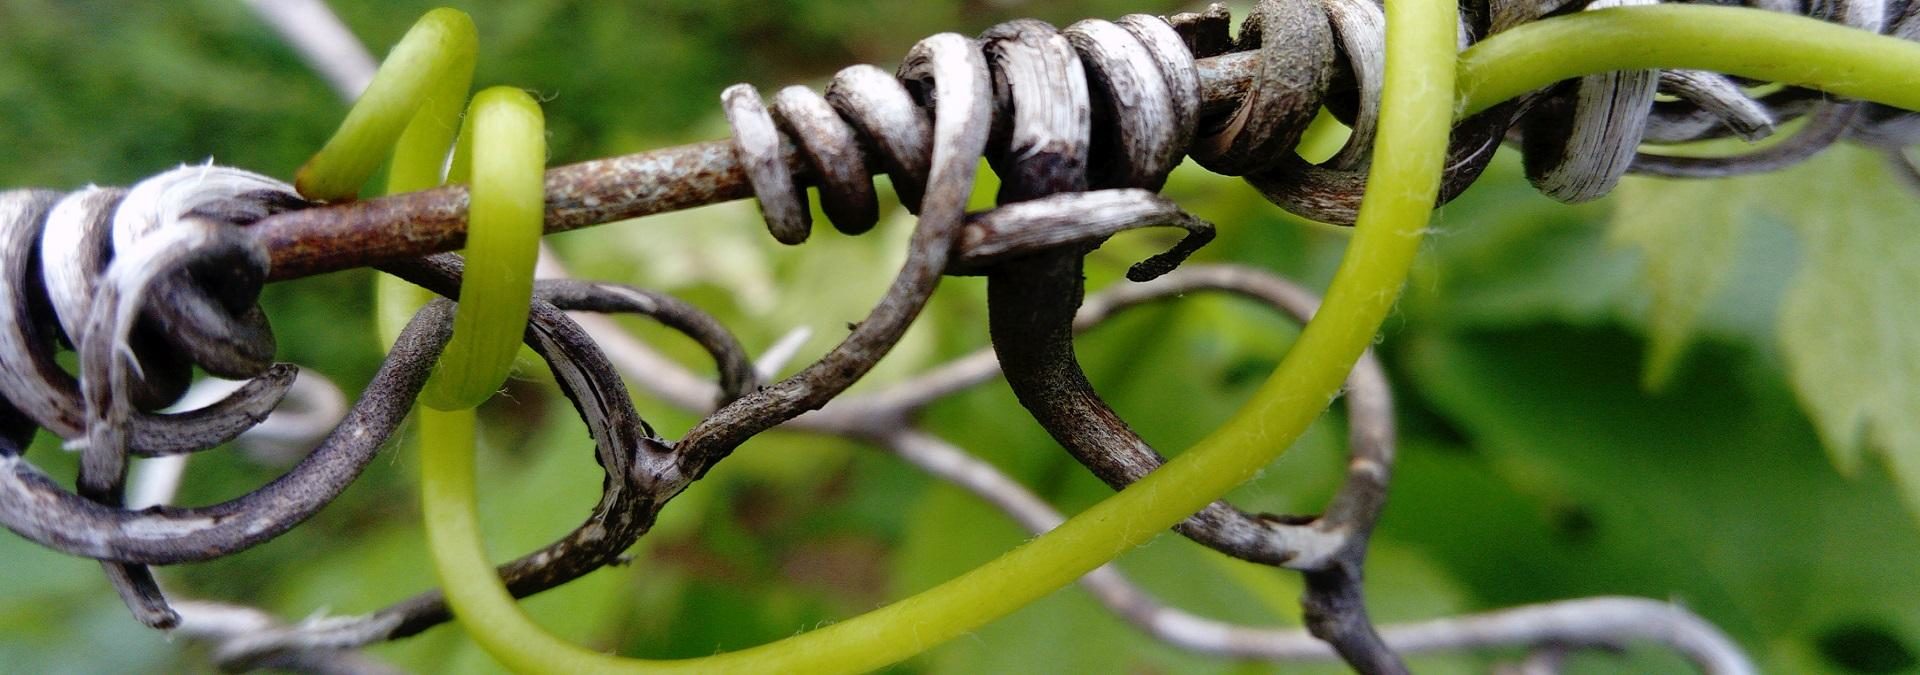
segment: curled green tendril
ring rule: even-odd
[[[328,143],[301,168],[295,180],[300,192],[309,198],[332,202],[355,197],[388,149],[392,151],[384,193],[395,194],[432,188],[443,183],[442,171],[459,126],[475,66],[477,36],[473,21],[461,11],[444,8],[429,12],[414,24],[387,56],[375,76]],[[433,296],[430,292],[385,274],[375,281],[376,326],[380,346],[391,345],[412,315]]]
[[[404,175],[394,177],[413,190],[437,184],[438,159],[419,160],[420,154],[432,155],[434,138],[451,138],[451,120],[463,102],[474,68],[477,34],[471,18],[457,10],[442,8],[425,14],[391,51],[336,133],[296,174],[295,186],[302,195],[322,202],[353,199],[390,150],[403,141],[396,154],[396,171],[405,163]],[[443,158],[446,140],[437,143]],[[419,178],[433,172],[433,179]]]
[[[532,292],[533,273],[544,216],[544,175],[546,152],[543,118],[538,104],[522,90],[495,86],[475,96],[467,120],[472,141],[470,196],[465,268],[451,339],[421,399],[425,405],[443,410],[470,408],[489,398],[507,378],[524,335]]]

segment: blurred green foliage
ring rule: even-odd
[[[1831,227],[1751,214],[1715,219],[1711,205],[1753,193],[1740,186],[1688,184],[1649,208],[1646,185],[1629,185],[1623,214],[1664,209],[1669,225],[1608,236],[1609,204],[1569,208],[1535,195],[1508,156],[1443,216],[1380,352],[1397,380],[1403,463],[1370,563],[1371,597],[1378,619],[1406,620],[1591,594],[1632,594],[1684,602],[1727,630],[1774,672],[1912,672],[1920,649],[1920,535],[1881,463],[1850,461],[1844,476],[1825,457],[1823,434],[1855,458],[1851,422],[1814,425],[1803,411],[1823,406],[1805,380],[1841,385],[1875,424],[1913,424],[1913,407],[1875,408],[1920,386],[1896,376],[1914,336],[1910,264],[1856,306],[1896,321],[1873,362],[1827,347],[1811,376],[1797,368],[1780,309],[1804,254],[1818,270],[1860,264],[1827,244],[1872,250],[1914,241],[1900,209],[1883,208]],[[752,442],[677,500],[633,553],[635,560],[525,602],[548,629],[598,647],[657,657],[693,656],[770,641],[933,585],[1005,550],[1027,536],[989,507],[874,450],[851,442],[778,432]],[[0,15],[0,186],[124,183],[183,162],[215,160],[288,177],[346,109],[240,2],[2,1]],[[972,0],[698,0],[615,2],[460,3],[482,30],[478,85],[523,85],[544,97],[554,164],[721,135],[716,94],[728,83],[816,82],[851,62],[890,64],[919,36],[1031,15],[1055,21],[1179,9],[1165,2]],[[803,356],[822,353],[872,304],[898,264],[912,220],[901,211],[860,239],[823,230],[798,249],[772,244],[749,203],[732,203],[553,237],[577,273],[672,291],[720,316],[756,354],[798,325],[814,330]],[[180,594],[257,603],[287,618],[370,611],[430,584],[414,501],[414,457],[397,446],[339,501],[297,531],[232,559],[164,570],[163,580]],[[1156,447],[1182,448],[1224,419],[1280,357],[1296,327],[1241,300],[1198,296],[1129,313],[1082,339],[1081,354],[1094,383]],[[14,672],[205,671],[206,653],[136,626],[92,565],[0,535],[0,662]],[[583,429],[540,372],[527,372],[483,411],[482,516],[499,560],[547,542],[583,517],[601,481]],[[1073,589],[899,667],[902,672],[1266,672],[1274,668],[1192,656],[1143,638]],[[1253,263],[1323,287],[1345,239],[1338,230],[1289,219],[1241,184],[1186,167],[1166,192],[1223,230],[1198,260]],[[1070,513],[1109,493],[1053,445],[997,383],[958,395],[928,412],[928,427],[992,461]],[[1175,606],[1258,625],[1297,623],[1295,575],[1247,567],[1168,535],[1120,560],[1130,576]],[[367,273],[349,272],[275,286],[266,294],[285,357],[358,389],[378,364]],[[949,279],[921,322],[861,388],[890,382],[986,343],[981,281]],[[1252,510],[1310,512],[1335,489],[1345,440],[1338,410],[1235,498]],[[443,628],[371,652],[413,670],[475,672],[495,668],[457,629]],[[283,470],[218,452],[192,464],[182,502],[230,499]],[[379,52],[430,3],[334,2],[351,28]],[[1796,174],[1781,191],[1814,184],[1825,203],[1885,195],[1855,184],[1877,169],[1843,158]],[[1094,255],[1090,286],[1115,284],[1126,264],[1165,247],[1171,234],[1123,235]],[[1682,666],[1672,655],[1639,644],[1621,654],[1581,654],[1576,670],[1662,672]],[[1507,653],[1416,658],[1422,672],[1480,672]],[[690,343],[635,321],[627,325],[703,372],[711,372]],[[641,411],[670,436],[693,420],[642,396]],[[58,477],[71,478],[73,459],[42,440],[33,457]],[[1820,294],[1815,308],[1847,303],[1852,295]]]

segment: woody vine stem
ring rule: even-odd
[[[1612,7],[1540,19],[1541,6],[1489,3],[1485,39],[1459,53],[1459,8],[1443,0],[1387,0],[1383,15],[1367,3],[1261,2],[1237,43],[1225,42],[1225,13],[1081,22],[1062,31],[1038,22],[1009,22],[974,40],[943,34],[919,43],[894,77],[867,66],[844,70],[824,95],[790,87],[766,105],[750,87],[723,96],[735,139],[545,171],[541,111],[517,89],[484,90],[460,116],[477,52],[473,23],[455,10],[432,11],[395,48],[337,134],[298,174],[298,190],[241,171],[185,168],[123,194],[4,194],[6,269],[17,276],[32,249],[84,291],[49,282],[47,290],[82,364],[79,380],[15,358],[0,370],[8,403],[0,518],[9,529],[61,551],[98,559],[141,620],[218,640],[227,665],[310,667],[368,642],[413,634],[452,616],[502,664],[525,672],[845,672],[884,667],[963,634],[1081,578],[1113,609],[1155,635],[1199,650],[1283,658],[1337,654],[1360,672],[1404,672],[1397,651],[1490,644],[1605,644],[1649,627],[1710,671],[1751,669],[1724,637],[1680,610],[1621,601],[1581,604],[1587,622],[1541,630],[1556,608],[1521,609],[1474,623],[1374,629],[1360,593],[1366,539],[1384,501],[1392,463],[1391,396],[1365,352],[1404,284],[1432,208],[1469,184],[1511,123],[1569,77],[1618,102],[1651,99],[1650,69],[1701,68],[1920,111],[1920,45],[1876,34],[1882,18],[1840,2],[1836,24],[1749,9],[1689,6]],[[779,424],[866,439],[979,493],[1044,534],[961,577],[861,616],[753,649],[675,662],[613,657],[569,644],[534,625],[513,602],[609,563],[648,529],[663,505],[751,436]],[[797,179],[816,183],[834,226],[855,234],[874,224],[870,169],[885,171],[919,220],[907,261],[885,299],[835,350],[793,377],[766,385],[731,334],[697,309],[662,295],[608,284],[532,278],[539,233],[754,193],[776,239],[799,244],[810,224]],[[127,455],[186,454],[224,442],[259,420],[288,386],[253,298],[262,282],[356,265],[374,265],[459,303],[427,302],[390,283],[380,291],[384,325],[395,351],[348,418],[291,474],[251,495],[209,508],[120,509]],[[289,628],[233,619],[236,609],[166,599],[146,567],[233,554],[293,527],[340,493],[418,400],[428,545],[444,588],[372,615]],[[1138,438],[1091,392],[1072,355],[1071,332],[1124,307],[1190,289],[1248,294],[1308,320],[1303,333],[1259,391],[1221,428],[1168,462]],[[992,357],[966,358],[880,397],[838,398],[901,337],[944,273],[988,275],[996,352],[1016,393],[1049,433],[1119,493],[1064,521],[1001,476],[909,423],[919,405],[993,375]],[[474,516],[472,408],[498,389],[522,340],[543,356],[589,426],[608,482],[591,518],[563,540],[497,569],[486,560]],[[1298,289],[1251,269],[1176,266],[1214,230],[1154,193],[1184,153],[1213,170],[1246,177],[1278,204],[1355,230],[1319,311]],[[1304,572],[1310,641],[1212,624],[1157,606],[1101,565],[1169,528],[1229,555]],[[1301,525],[1251,515],[1217,500],[1281,454],[1345,385],[1355,427],[1346,485],[1323,515]],[[206,346],[188,357],[209,371],[259,377],[248,388],[197,414],[145,413],[169,395],[157,355],[127,346],[142,310]],[[1332,69],[1294,46],[1338,42],[1358,87],[1353,142],[1331,161],[1312,166],[1292,155]],[[1142,287],[1081,299],[1080,258],[1112,233],[1146,226],[1181,226],[1188,238],[1129,272]],[[588,318],[577,324],[564,310],[642,313],[695,338],[719,363],[718,387],[695,381]],[[146,225],[113,221],[114,259],[70,263],[45,251],[101,245],[34,240],[41,221],[75,217],[102,233],[113,200],[152,208]],[[709,416],[681,440],[663,440],[635,413],[614,365],[640,360],[637,381]],[[19,458],[36,425],[84,445],[79,495],[65,492]],[[1591,198],[1619,176],[1568,150],[1542,160],[1535,183],[1565,200]],[[996,209],[966,214],[974,165],[984,156],[1005,179]],[[1695,102],[1758,130],[1773,120],[1697,79]],[[1704,171],[1683,162],[1636,158],[1621,124],[1585,129],[1650,171]],[[358,187],[391,152],[390,197],[352,202]],[[0,337],[0,353],[38,355],[42,337],[17,326]],[[1291,97],[1283,88],[1302,81],[1314,97]],[[205,279],[231,281],[231,291],[209,292]]]

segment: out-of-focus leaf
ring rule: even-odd
[[[1878,157],[1850,147],[1833,149],[1805,166],[1821,180],[1806,180],[1804,197],[1789,201],[1794,228],[1800,235],[1806,258],[1789,291],[1780,318],[1780,334],[1793,384],[1836,462],[1847,471],[1856,471],[1863,446],[1878,449],[1905,490],[1909,506],[1920,517],[1920,407],[1920,312],[1913,311],[1913,301],[1920,296],[1920,234],[1913,217],[1920,205],[1911,188],[1894,180]]]
[[[1657,396],[1642,394],[1633,377],[1638,345],[1618,332],[1541,328],[1414,341],[1403,354],[1428,399],[1460,426],[1493,474],[1417,469],[1421,454],[1411,453],[1386,523],[1393,536],[1420,542],[1481,596],[1500,605],[1600,593],[1626,593],[1685,602],[1744,642],[1774,672],[1808,672],[1839,667],[1822,645],[1840,636],[1871,635],[1910,655],[1920,651],[1920,586],[1911,582],[1920,565],[1920,544],[1905,525],[1897,492],[1882,475],[1866,472],[1851,481],[1830,470],[1817,448],[1818,440],[1773,368],[1742,351],[1706,349]]]
[[[1878,449],[1907,491],[1908,504],[1920,515],[1920,418],[1912,413],[1920,408],[1920,314],[1896,310],[1920,294],[1920,267],[1902,262],[1920,259],[1920,231],[1910,226],[1911,215],[1920,204],[1909,187],[1892,178],[1878,154],[1843,145],[1785,172],[1718,181],[1629,180],[1623,185],[1614,221],[1614,237],[1644,250],[1653,298],[1648,379],[1656,385],[1668,377],[1696,327],[1696,321],[1744,257],[1741,243],[1752,233],[1782,221],[1797,237],[1801,260],[1787,287],[1777,320],[1778,337],[1792,382],[1836,465],[1849,474],[1858,470],[1865,448]],[[1785,277],[1785,265],[1774,265],[1774,277]]]
[[[1615,193],[1617,207],[1612,219],[1611,239],[1640,248],[1645,256],[1643,277],[1653,292],[1647,320],[1650,343],[1645,376],[1650,387],[1661,387],[1671,376],[1687,343],[1692,339],[1698,317],[1715,292],[1720,289],[1735,260],[1738,241],[1758,201],[1765,199],[1769,185],[1778,179],[1772,175],[1706,182],[1629,176]]]
[[[0,610],[0,660],[10,672],[56,672],[72,668],[72,652],[87,654],[85,661],[90,667],[123,672],[162,670],[180,667],[171,661],[180,657],[165,648],[165,637],[126,618],[126,610],[100,572],[99,565],[43,548],[9,533],[0,534],[0,560],[6,560],[7,574],[0,574]],[[101,644],[115,644],[115,649],[98,649]]]
[[[794,329],[806,329],[811,337],[778,374],[784,376],[800,369],[846,338],[853,324],[865,317],[890,285],[903,259],[916,219],[903,208],[893,206],[876,230],[855,238],[833,231],[816,205],[814,234],[803,247],[779,245],[768,237],[756,207],[749,202],[733,202],[570,234],[553,240],[580,277],[618,281],[671,293],[717,315],[737,318],[726,322],[755,357]],[[925,367],[938,353],[942,316],[930,311],[914,324],[887,358],[858,385],[864,388],[901,379]],[[701,372],[710,372],[710,358],[678,336],[653,342]],[[642,334],[657,338],[666,332],[648,329]]]

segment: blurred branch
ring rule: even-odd
[[[1484,613],[1379,627],[1380,636],[1391,649],[1402,654],[1428,653],[1511,647],[1618,648],[1635,641],[1655,642],[1675,650],[1708,675],[1750,675],[1758,671],[1735,643],[1717,628],[1679,605],[1632,597],[1596,597],[1530,605]],[[1105,607],[1149,635],[1181,649],[1223,657],[1280,661],[1325,661],[1339,658],[1330,646],[1303,629],[1258,628],[1209,619],[1163,604],[1130,581],[1111,563],[1084,576],[1080,583]],[[1065,519],[1047,503],[995,467],[924,431],[909,428],[874,439],[894,454],[939,479],[960,486],[1003,511],[1029,531],[1038,535],[1055,527]]]
[[[178,600],[173,605],[181,616],[181,622],[172,634],[213,644],[215,662],[227,667],[229,661],[222,655],[236,645],[261,634],[285,632],[286,627],[268,613],[251,607],[195,600]],[[378,675],[405,672],[349,649],[318,647],[280,651],[246,666],[320,675]]]
[[[356,99],[371,81],[377,68],[374,57],[323,0],[245,0],[248,7],[289,44],[309,66],[326,80],[331,88],[348,102]]]

